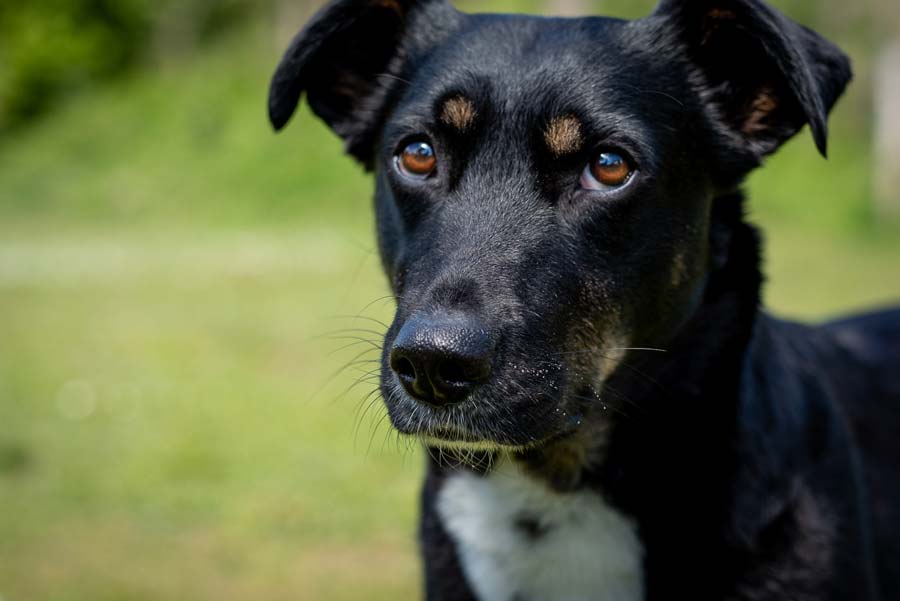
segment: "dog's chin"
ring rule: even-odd
[[[420,424],[416,430],[410,430],[400,427],[396,428],[400,433],[416,439],[427,447],[451,451],[476,452],[504,452],[509,453],[522,452],[542,446],[545,442],[545,437],[528,437],[518,440],[501,432],[480,432],[473,428],[461,426],[449,427],[445,425],[436,425]]]
[[[518,443],[502,442],[488,438],[470,435],[460,436],[454,433],[443,431],[432,433],[420,433],[416,435],[420,442],[427,447],[452,451],[475,452],[486,452],[519,453],[538,448],[543,445],[545,441],[534,441],[526,443]]]
[[[444,438],[426,434],[417,436],[421,443],[427,447],[435,448],[453,451],[476,452],[517,452],[526,450],[525,447],[517,446],[512,446],[485,439],[471,441],[465,440],[456,440]]]

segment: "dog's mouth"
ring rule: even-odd
[[[490,439],[483,437],[478,434],[449,429],[441,427],[423,430],[415,435],[422,443],[429,447],[434,447],[451,450],[477,451],[518,450],[524,447],[506,445]]]
[[[567,438],[575,434],[576,429],[557,432],[542,439],[537,439],[523,443],[501,442],[497,440],[455,432],[441,431],[422,432],[416,436],[426,447],[430,447],[453,451],[476,452],[495,452],[519,454],[546,447],[553,443]]]
[[[416,314],[404,320],[397,333],[387,335],[381,363],[381,390],[391,423],[399,433],[421,440],[425,445],[447,449],[486,451],[496,450],[519,452],[536,449],[579,430],[583,421],[596,419],[603,404],[599,394],[606,375],[597,365],[601,359],[588,349],[567,353],[554,352],[562,345],[546,343],[547,335],[530,339],[485,334],[491,331],[481,326],[482,322],[455,315]]]
[[[566,394],[555,399],[538,391],[530,391],[519,398],[505,398],[501,400],[487,394],[477,394],[464,402],[450,407],[429,407],[406,394],[398,387],[393,387],[386,396],[389,416],[394,427],[402,434],[416,438],[427,446],[450,450],[523,452],[542,447],[577,431],[587,415],[577,401],[567,399]]]

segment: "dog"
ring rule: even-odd
[[[380,386],[391,422],[399,432],[419,438],[430,452],[422,495],[420,539],[428,601],[865,600],[900,599],[900,309],[813,326],[778,320],[760,309],[760,236],[744,217],[742,180],[805,125],[822,155],[826,154],[827,116],[852,77],[848,59],[836,46],[759,0],[662,0],[652,14],[640,20],[461,14],[444,0],[335,0],[323,7],[292,41],[270,82],[269,115],[276,130],[286,126],[304,92],[311,109],[344,141],[348,153],[374,174],[378,247],[398,307],[384,340]]]

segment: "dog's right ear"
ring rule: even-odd
[[[304,91],[314,113],[324,120],[345,142],[348,153],[368,165],[371,160],[375,133],[383,117],[391,92],[399,83],[404,64],[411,54],[421,52],[437,41],[438,36],[455,22],[459,14],[444,0],[333,0],[316,14],[294,38],[277,68],[270,85],[268,106],[270,119],[276,131],[282,129],[292,116]]]

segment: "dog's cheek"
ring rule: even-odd
[[[616,291],[615,278],[608,273],[591,273],[585,265],[580,270],[584,275],[578,283],[576,295],[560,304],[561,317],[565,319],[565,337],[561,343],[560,356],[566,357],[566,370],[568,374],[568,385],[576,393],[583,388],[599,390],[604,382],[619,364],[624,354],[623,349],[629,346],[628,330],[625,326],[627,319],[622,295]]]
[[[627,346],[664,347],[692,316],[702,298],[709,263],[708,204],[700,194],[692,198],[681,197],[675,205],[671,200],[645,203],[645,209],[632,223],[632,239],[638,240],[615,261],[611,260],[615,276],[614,284],[611,288],[612,303],[621,308],[619,319],[620,331],[627,333]]]
[[[677,251],[673,258],[670,275],[670,281],[673,293],[685,299],[685,303],[693,310],[702,298],[708,274],[709,256],[709,248],[704,245],[694,249],[684,249]]]
[[[638,334],[633,339],[635,346],[647,346],[664,348],[693,316],[702,301],[705,284],[705,272],[702,267],[703,263],[702,252],[692,249],[681,248],[676,250],[662,263],[652,290],[643,297],[646,302],[640,313],[645,317],[635,330]]]
[[[706,285],[710,261],[710,251],[708,241],[708,226],[700,225],[689,228],[691,232],[681,243],[675,246],[670,258],[667,287],[668,291],[667,297],[671,299],[669,306],[671,313],[671,322],[679,327],[691,318],[702,300]]]
[[[384,177],[380,176],[376,188],[375,201],[376,230],[379,252],[383,269],[394,293],[399,295],[403,279],[401,266],[403,251],[406,245],[406,233],[392,193]]]
[[[599,351],[590,355],[594,361],[593,372],[595,376],[593,384],[596,390],[600,390],[604,384],[620,366],[632,344],[632,328],[628,325],[622,312],[618,311],[606,317],[606,323],[601,340]]]

